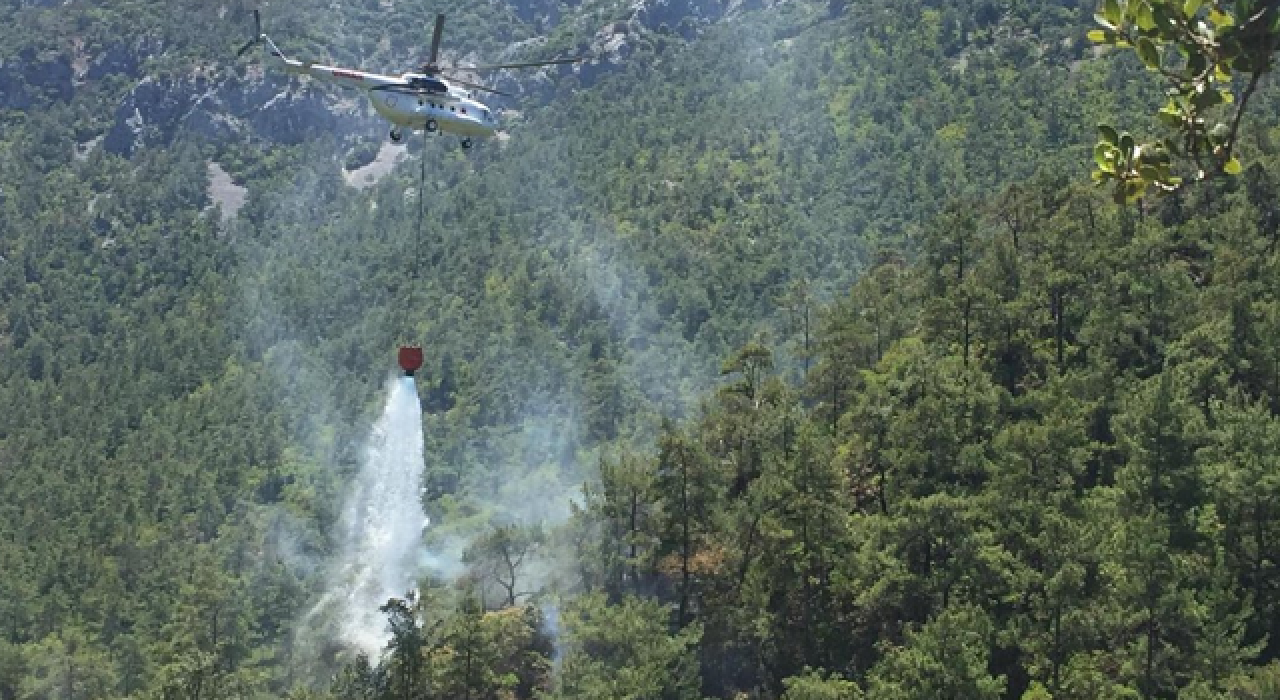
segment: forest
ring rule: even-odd
[[[0,699],[583,700],[1138,699],[1255,700],[1280,696],[1280,93],[1267,69],[1279,33],[1230,33],[1275,3],[1143,0],[794,0],[743,4],[706,16],[627,30],[625,58],[591,73],[555,73],[504,106],[508,137],[463,153],[453,141],[413,139],[399,168],[365,190],[345,184],[342,167],[386,139],[380,122],[341,131],[286,120],[263,133],[142,132],[127,155],[101,146],[119,109],[143,83],[187,90],[212,70],[283,91],[285,76],[258,77],[233,60],[247,3],[8,3],[13,20],[1,29],[0,118]],[[402,342],[427,349],[417,381],[426,438],[423,551],[431,556],[415,587],[381,605],[389,642],[378,657],[356,652],[314,610],[340,547],[341,513]],[[488,52],[545,33],[552,48],[630,16],[627,3],[363,3],[340,7],[304,0],[271,19],[286,48],[379,67],[401,61],[436,10],[457,18],[446,41]],[[1177,22],[1155,21],[1155,8],[1217,27],[1224,99],[1170,96]],[[136,69],[44,84],[11,68],[120,41],[142,51]],[[245,207],[228,217],[210,196],[211,162],[248,190]],[[1247,101],[1248,111],[1229,134],[1196,128],[1199,112],[1218,116]],[[1166,139],[1184,183],[1141,140]]]

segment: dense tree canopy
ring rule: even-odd
[[[1217,53],[1249,91],[1251,114],[1210,159],[1239,173],[1129,208],[1087,186],[1096,123],[1140,124],[1161,106],[1160,84],[1141,65],[1196,17],[1247,28],[1255,4],[1182,3],[1170,29],[1155,19],[1158,2],[1103,3],[1100,14],[1137,51],[1092,52],[1092,2],[907,1],[748,3],[717,22],[678,21],[626,34],[626,60],[595,75],[562,73],[506,113],[510,135],[465,157],[444,140],[410,147],[431,166],[421,192],[416,159],[366,190],[347,186],[340,168],[373,144],[365,130],[276,141],[243,135],[209,143],[187,134],[119,157],[94,144],[142,75],[181,91],[192,66],[218,63],[244,32],[206,4],[64,5],[17,2],[0,44],[23,59],[0,66],[0,87],[33,100],[0,118],[0,700],[59,698],[864,698],[1267,698],[1280,686],[1280,263],[1274,87],[1261,65]],[[337,524],[398,343],[413,340],[429,348],[418,382],[427,439],[424,549],[443,564],[381,608],[391,636],[381,658],[358,656],[309,618],[340,542]],[[418,19],[439,8],[409,1],[328,9],[300,2],[270,20],[296,51],[387,66],[420,43]],[[623,3],[519,4],[449,4],[451,35],[488,51],[548,30],[552,48],[628,15]],[[116,37],[152,46],[136,74],[82,75],[69,95],[4,70]],[[211,161],[249,188],[246,206],[227,222],[210,206]]]

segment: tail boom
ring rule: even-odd
[[[365,89],[398,82],[395,78],[377,74],[325,65],[317,65],[312,62],[293,59],[285,56],[272,40],[264,35],[262,38],[267,62],[291,74],[306,75],[318,80],[335,84],[343,87]]]

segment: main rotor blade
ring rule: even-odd
[[[259,39],[255,39],[251,40],[238,50],[236,54],[237,58],[241,57],[256,45],[259,43]]]
[[[445,14],[439,13],[436,17],[429,53],[428,65],[435,66],[438,58],[439,47],[443,30],[445,18]]]
[[[541,61],[486,65],[480,66],[456,66],[456,68],[475,71],[509,69],[522,68],[578,63],[586,59],[583,57],[568,58],[556,59]]]
[[[471,88],[508,97],[515,97],[515,95],[490,87],[463,80],[453,76],[441,74],[441,77],[446,78],[449,82],[459,84]]]

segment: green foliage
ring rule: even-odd
[[[821,673],[811,671],[805,675],[788,678],[783,681],[786,691],[782,696],[782,700],[858,700],[865,696],[856,684],[838,677],[826,678]]]
[[[697,700],[701,698],[696,657],[691,653],[701,635],[696,625],[671,635],[667,630],[665,605],[655,602],[626,597],[618,605],[608,605],[603,596],[587,595],[579,598],[563,612],[564,635],[562,640],[566,650],[555,686],[547,698],[591,700],[658,697],[676,700]]]
[[[454,611],[442,616],[435,613],[441,600],[416,598],[392,599],[380,609],[386,614],[391,635],[385,654],[375,666],[361,653],[334,675],[327,697],[341,700],[375,700],[468,698],[495,700],[517,697],[530,698],[549,689],[551,642],[542,634],[543,616],[533,607],[513,607],[486,613],[475,596],[465,592]]]
[[[522,585],[522,577],[529,562],[534,560],[546,538],[538,527],[527,529],[512,525],[496,526],[489,533],[476,538],[464,554],[463,560],[486,588],[496,588],[499,592],[500,605],[511,607],[516,605],[517,599],[535,592]]]
[[[1157,114],[1169,137],[1139,144],[1128,132],[1120,133],[1112,126],[1101,124],[1094,156],[1097,167],[1093,178],[1100,184],[1114,181],[1114,195],[1117,202],[1132,202],[1150,191],[1172,192],[1185,182],[1195,182],[1222,174],[1237,175],[1243,170],[1238,155],[1241,119],[1264,74],[1270,70],[1280,39],[1280,8],[1268,0],[1242,0],[1235,2],[1195,0],[1105,0],[1094,20],[1103,28],[1088,32],[1092,42],[1117,48],[1132,48],[1147,70],[1161,74],[1167,86],[1168,100]],[[1174,157],[1187,162],[1194,169],[1185,177],[1174,175]]]
[[[985,654],[986,642],[983,636],[990,633],[990,623],[981,611],[968,608],[946,610],[917,632],[908,635],[906,647],[888,649],[884,659],[871,674],[870,691],[874,697],[892,699],[955,697],[994,699],[1000,697],[1005,688],[1005,678],[988,676]]]
[[[629,33],[630,60],[598,75],[561,76],[508,120],[510,138],[463,156],[428,141],[427,219],[418,238],[417,168],[402,168],[366,191],[347,187],[338,174],[352,145],[325,138],[291,147],[259,142],[144,149],[128,160],[67,147],[103,133],[133,78],[84,83],[71,100],[0,115],[0,700],[52,697],[534,698],[1271,697],[1280,645],[1280,491],[1275,483],[1280,377],[1275,135],[1264,108],[1252,129],[1200,147],[1207,164],[1251,147],[1249,170],[1131,212],[1072,186],[1089,124],[1138,119],[1151,105],[1126,52],[1092,57],[1078,41],[1089,19],[1079,2],[788,2],[686,33]],[[429,544],[463,563],[462,579],[386,605],[392,642],[381,659],[361,658],[298,629],[322,585],[342,501],[397,344],[412,339],[431,348],[418,384],[426,414]],[[244,28],[216,21],[219,6],[74,3],[47,9],[24,3],[0,32],[7,54],[81,33],[91,54],[109,37],[152,31],[171,46],[147,63],[157,81],[175,80],[236,44]],[[321,12],[313,2],[278,8],[268,22],[298,55],[399,66],[420,50],[423,3],[364,3]],[[539,32],[505,3],[452,4],[449,41],[485,53]],[[246,207],[225,225],[206,212],[210,155],[250,188]],[[1106,129],[1103,158],[1118,176],[1165,178],[1157,153]],[[622,2],[567,5],[548,51],[629,13]],[[1186,67],[1138,15],[1116,25],[1143,58],[1176,73]],[[1259,80],[1252,103],[1274,105],[1275,88]],[[1181,143],[1166,165],[1175,178],[1191,150]],[[1240,88],[1257,66],[1228,65]],[[563,610],[554,633],[549,590]]]
[[[768,687],[780,694],[857,692],[805,669],[868,669],[849,678],[876,697],[1038,697],[1047,698],[1228,697],[1253,683],[1254,665],[1275,654],[1268,543],[1274,518],[1269,478],[1274,384],[1243,368],[1265,315],[1250,313],[1275,295],[1262,272],[1275,262],[1253,218],[1239,216],[1248,193],[1226,189],[1227,202],[1211,224],[1195,218],[1138,221],[1086,192],[1047,180],[1020,185],[985,204],[942,214],[914,265],[884,264],[829,310],[816,342],[820,354],[798,392],[778,382],[757,343],[729,354],[724,366],[733,375],[686,430],[669,432],[663,459],[704,452],[715,459],[686,460],[703,481],[666,479],[659,493],[701,483],[720,516],[690,520],[689,567],[635,556],[630,580],[650,583],[677,609],[677,620],[702,625],[703,690],[721,698]],[[648,527],[641,551],[683,552],[685,530]],[[574,527],[611,520],[620,534],[623,501],[614,496],[612,510],[583,509]],[[654,496],[643,496],[638,513],[651,512]]]

